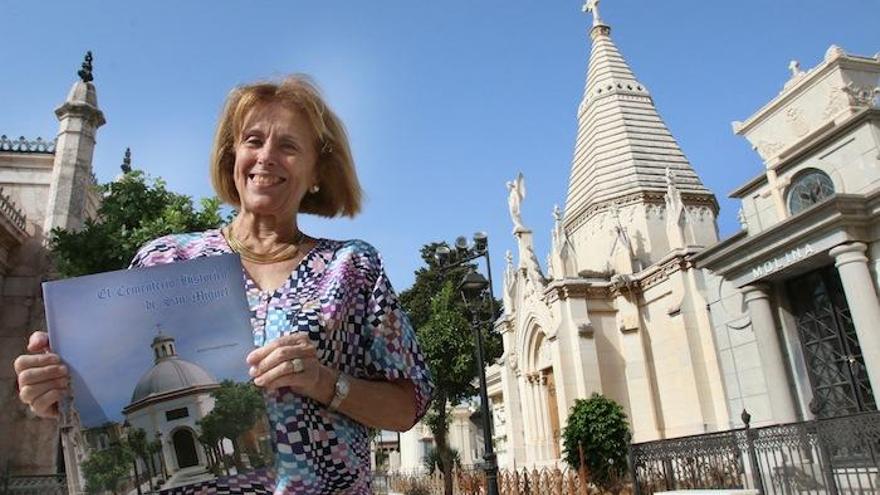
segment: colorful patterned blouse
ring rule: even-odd
[[[415,383],[417,413],[420,419],[428,407],[433,389],[429,372],[417,344],[414,332],[384,271],[381,257],[372,246],[362,241],[339,241],[320,239],[283,285],[275,291],[262,291],[245,272],[244,279],[251,316],[255,346],[261,346],[287,333],[307,332],[318,347],[318,358],[324,364],[357,378],[381,380],[409,379]],[[274,493],[311,494],[371,494],[368,428],[340,413],[330,411],[317,401],[297,395],[287,388],[264,393],[276,452]],[[171,235],[154,240],[140,249],[132,263],[133,267],[149,266],[233,252],[218,229],[201,233]],[[238,479],[234,485],[241,485],[248,480]]]

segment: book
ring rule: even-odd
[[[83,492],[87,489],[129,490],[139,483],[171,493],[175,487],[209,480],[228,470],[232,456],[240,471],[253,468],[255,457],[266,459],[272,456],[265,416],[260,409],[245,446],[250,455],[243,458],[217,424],[223,394],[260,394],[250,382],[246,357],[254,348],[250,314],[244,289],[242,268],[238,255],[228,254],[144,268],[117,271],[43,283],[43,289],[50,346],[70,369],[72,398],[61,403],[64,456],[71,491]],[[134,460],[113,471],[112,464],[134,456]],[[108,472],[122,473],[117,478],[108,480]]]

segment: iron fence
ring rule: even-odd
[[[0,494],[5,495],[65,495],[68,493],[65,475],[44,475],[22,476],[11,476],[7,475],[0,477]]]
[[[743,411],[744,428],[733,430],[631,445],[630,460],[635,492],[639,495],[650,495],[656,491],[690,489],[755,489],[766,495],[820,494],[837,495],[880,493],[880,412],[870,412],[833,418],[755,428],[750,428],[748,412]]]
[[[579,471],[566,467],[543,467],[532,469],[499,469],[497,481],[500,495],[633,495],[633,488],[628,479],[623,479],[604,490],[590,482],[588,472]],[[429,474],[425,473],[388,473],[389,493],[407,494],[412,493],[424,493],[434,495],[442,495],[444,491],[444,480],[440,471]],[[479,469],[454,469],[452,487],[454,495],[480,495],[486,493],[485,471]]]

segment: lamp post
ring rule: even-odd
[[[483,353],[483,339],[481,327],[486,324],[491,324],[495,316],[495,308],[492,285],[491,265],[489,255],[487,234],[478,231],[473,237],[473,245],[469,246],[466,238],[461,236],[456,239],[454,252],[444,245],[436,249],[435,257],[441,269],[447,269],[469,263],[481,257],[485,258],[488,276],[488,280],[479,273],[471,266],[458,286],[471,317],[471,325],[475,340],[484,441],[483,467],[487,482],[487,495],[498,495],[497,474],[497,463],[492,442],[492,425],[489,407]],[[482,299],[488,295],[491,314],[488,321],[481,321],[479,308]]]

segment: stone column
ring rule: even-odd
[[[867,246],[859,241],[855,243],[840,245],[831,249],[829,253],[835,260],[835,265],[839,273],[863,356],[871,386],[876,395],[880,390],[880,332],[877,327],[880,322],[880,304],[867,263],[868,259],[865,254]]]
[[[763,284],[747,285],[741,289],[751,320],[752,328],[755,334],[758,351],[769,395],[773,421],[783,423],[796,421],[797,417],[786,371],[786,361],[782,353],[767,289]]]
[[[48,237],[49,232],[56,227],[68,230],[77,230],[81,228],[85,220],[87,193],[91,183],[92,161],[97,129],[105,123],[104,115],[98,107],[95,87],[90,79],[75,82],[66,101],[54,111],[60,123],[44,222],[44,235]]]
[[[626,379],[626,392],[628,396],[632,429],[634,442],[639,442],[657,440],[665,434],[660,425],[661,413],[658,409],[660,405],[655,399],[651,376],[653,363],[649,362],[645,352],[645,348],[640,329],[622,331],[618,329],[620,333],[620,345],[621,353],[625,363],[624,371]]]
[[[505,365],[502,372],[503,401],[506,412],[506,419],[504,423],[504,430],[506,435],[508,458],[506,467],[522,465],[525,461],[525,443],[524,434],[526,417],[523,408],[522,398],[515,373]]]
[[[409,430],[400,434],[400,450],[399,469],[410,472],[420,471],[423,465],[421,457],[421,447],[422,425],[418,424]]]
[[[535,404],[537,412],[539,439],[539,450],[541,453],[541,461],[549,459],[548,450],[547,415],[545,384],[545,378],[540,371],[535,371]]]
[[[533,373],[528,374],[529,384],[529,398],[531,417],[531,421],[533,444],[533,454],[532,461],[539,461],[543,459],[543,453],[542,449],[543,439],[543,435],[541,429],[541,419],[538,401],[538,387],[537,376]]]
[[[533,400],[531,394],[531,381],[527,373],[521,372],[518,377],[520,391],[521,407],[524,417],[524,441],[525,463],[528,464],[535,461],[535,452],[536,438],[534,424]]]

